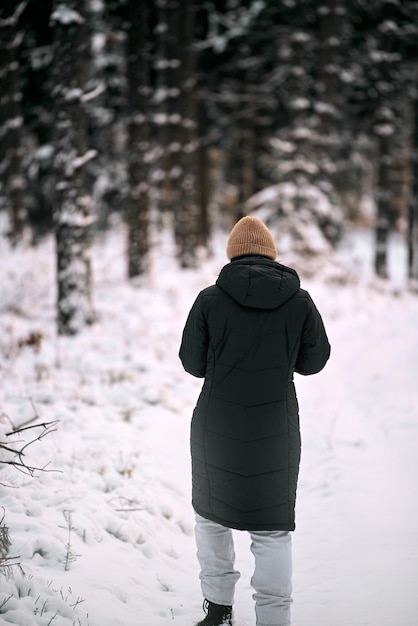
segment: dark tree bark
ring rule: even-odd
[[[192,267],[195,263],[195,255],[199,237],[199,227],[202,223],[202,216],[197,197],[196,182],[200,156],[198,150],[198,109],[196,85],[196,66],[194,9],[194,0],[162,0],[158,3],[157,50],[154,66],[156,74],[156,89],[153,99],[153,117],[157,131],[157,161],[153,169],[158,188],[158,207],[161,212],[171,212],[174,220],[174,234],[179,262],[182,267]]]
[[[15,244],[21,239],[27,219],[27,213],[24,200],[25,180],[22,163],[23,159],[22,132],[23,118],[21,108],[22,97],[19,67],[18,51],[23,35],[17,28],[19,16],[24,7],[24,3],[16,4],[15,0],[3,0],[0,9],[0,178],[6,203],[9,210],[11,239]]]
[[[408,211],[408,277],[418,288],[418,101],[417,94],[415,94],[414,109],[414,128],[412,137],[411,154],[411,182],[410,197]]]
[[[179,170],[178,183],[181,195],[174,211],[175,225],[175,235],[178,256],[181,266],[186,268],[195,266],[198,238],[198,229],[199,211],[196,187],[198,149],[198,125],[196,93],[196,66],[194,32],[194,0],[182,0],[178,7],[178,54],[180,86],[179,107],[180,122],[178,126],[178,137],[180,150],[178,166]]]
[[[399,121],[400,113],[399,106],[397,78],[399,74],[399,57],[392,18],[392,7],[387,3],[386,12],[384,3],[382,20],[378,28],[378,47],[376,54],[378,73],[376,88],[379,95],[379,101],[375,116],[375,123],[373,128],[376,139],[377,149],[376,186],[376,200],[377,210],[375,230],[375,250],[374,265],[377,276],[388,279],[388,242],[391,229],[396,221],[397,213],[395,198],[396,192],[395,181],[396,177],[397,155],[399,151]]]
[[[377,169],[376,193],[377,205],[377,211],[375,231],[375,271],[378,276],[382,278],[388,278],[388,269],[387,265],[388,259],[388,241],[390,229],[390,216],[392,205],[392,193],[390,181],[391,169],[391,156],[390,145],[391,137],[381,134],[378,138],[378,153],[379,163]]]
[[[281,136],[288,143],[278,165],[280,177],[283,181],[290,180],[298,185],[300,180],[309,180],[317,174],[318,169],[316,163],[312,161],[313,148],[312,146],[313,134],[310,129],[309,119],[312,113],[312,80],[309,74],[309,60],[313,55],[313,45],[312,36],[307,32],[301,30],[291,33],[289,42],[291,55],[290,62],[287,66],[285,105],[288,121]]]
[[[344,70],[343,53],[348,33],[346,12],[343,0],[324,0],[318,11],[319,28],[318,79],[316,86],[316,100],[314,104],[315,114],[318,120],[315,130],[315,143],[316,159],[319,164],[320,170],[316,182],[331,198],[335,205],[339,204],[338,191],[340,186],[344,191],[344,185],[350,163],[348,158],[343,164],[342,156],[346,139],[345,134],[347,122],[346,89],[341,77]],[[344,173],[341,177],[341,169]]]
[[[128,235],[128,277],[132,278],[143,274],[148,270],[149,256],[149,208],[150,188],[149,184],[150,156],[149,122],[150,80],[150,61],[149,14],[150,4],[149,0],[140,3],[136,0],[129,0],[127,8],[129,24],[127,38],[128,119],[127,157],[128,161],[128,186],[127,213]]]
[[[91,319],[91,271],[89,251],[89,228],[92,220],[91,213],[91,199],[86,191],[85,176],[85,165],[96,153],[87,149],[86,138],[86,117],[83,105],[86,60],[89,52],[89,42],[85,28],[85,0],[72,0],[64,6],[57,1],[51,17],[51,23],[54,29],[55,37],[53,77],[53,87],[52,92],[55,110],[55,140],[56,210],[55,214],[58,294],[57,301],[58,333],[62,335],[73,335],[79,332],[85,323]]]
[[[208,122],[206,109],[200,96],[197,97],[198,135],[197,171],[196,180],[196,184],[198,195],[199,212],[198,217],[198,242],[201,247],[208,248],[211,234],[211,222],[209,214],[211,199],[213,191],[212,174],[213,169],[210,157],[210,143],[208,139]]]
[[[156,89],[153,95],[153,120],[155,125],[157,141],[156,152],[156,162],[154,170],[155,177],[156,197],[161,219],[162,213],[173,211],[178,197],[177,189],[172,180],[173,156],[172,152],[176,146],[173,136],[173,118],[177,107],[171,103],[176,102],[179,94],[178,87],[176,83],[178,69],[175,56],[176,42],[175,34],[177,29],[176,16],[169,0],[162,0],[158,3],[157,12],[156,49],[154,68],[156,79]]]
[[[90,80],[92,92],[98,95],[93,98],[89,108],[91,146],[97,150],[98,158],[91,164],[95,183],[94,195],[97,206],[97,227],[102,230],[108,227],[110,214],[120,212],[126,203],[125,123],[126,105],[126,61],[125,57],[126,37],[123,20],[116,7],[112,11],[108,3],[95,2],[90,5],[94,41],[93,52],[93,75]]]

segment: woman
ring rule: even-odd
[[[330,347],[321,317],[308,293],[300,288],[299,277],[294,270],[276,262],[277,252],[272,234],[262,221],[254,217],[244,217],[232,229],[227,246],[227,256],[230,261],[221,271],[216,283],[201,292],[192,307],[185,326],[179,354],[186,372],[205,379],[193,416],[191,430],[192,476],[192,501],[196,516],[197,555],[201,568],[200,578],[207,616],[196,626],[219,626],[232,623],[232,608],[235,585],[240,575],[234,568],[235,558],[231,528],[250,532],[255,563],[253,581],[257,626],[289,626],[291,597],[291,544],[289,532],[295,529],[295,503],[300,457],[300,440],[298,406],[293,380],[294,372],[305,375],[317,373],[325,366],[330,354]]]

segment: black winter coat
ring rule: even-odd
[[[204,517],[228,527],[246,530],[295,530],[295,501],[301,449],[297,400],[293,380],[293,372],[307,375],[319,372],[329,358],[330,347],[321,317],[308,293],[301,289],[297,272],[260,255],[235,258],[223,268],[215,284],[203,290],[198,296],[190,312],[185,326],[179,355],[186,371],[205,380],[192,418],[191,435],[192,475],[192,500],[195,511]]]

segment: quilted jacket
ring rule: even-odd
[[[298,407],[293,378],[294,372],[305,375],[317,373],[323,368],[330,355],[330,347],[321,317],[308,293],[301,288],[297,273],[292,269],[261,256],[248,256],[234,259],[222,269],[216,283],[200,292],[192,307],[185,325],[179,355],[186,372],[205,379],[193,414],[191,429],[192,481],[192,503],[195,511],[204,517],[228,527],[245,530],[295,530],[295,502],[301,450]]]

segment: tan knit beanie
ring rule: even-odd
[[[239,220],[233,228],[230,234],[227,245],[227,258],[230,259],[244,255],[261,255],[269,258],[275,260],[277,256],[277,249],[272,234],[265,224],[258,218],[250,216],[246,216]]]

